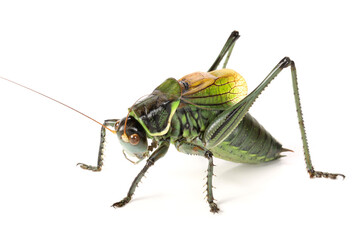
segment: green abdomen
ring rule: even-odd
[[[215,157],[230,161],[242,163],[257,163],[269,161],[279,158],[282,151],[284,151],[281,144],[268,133],[250,114],[247,113],[239,125],[222,143],[211,149],[208,149],[213,153]],[[189,106],[177,110],[172,120],[169,134],[173,143],[181,139],[186,139],[186,141],[204,147],[202,141],[203,132],[210,123],[221,111],[210,111]]]
[[[239,125],[223,142],[211,150],[215,157],[235,162],[244,163],[259,163],[273,160],[281,157],[280,153],[284,151],[281,144],[266,131],[263,126],[260,125],[255,118],[253,118],[250,114],[246,114],[244,118]]]

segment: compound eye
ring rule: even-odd
[[[115,124],[115,131],[118,131],[119,129],[120,124],[120,120],[118,120]]]
[[[138,134],[132,134],[130,137],[130,144],[135,145],[136,145],[140,142],[140,138]]]

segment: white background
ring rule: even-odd
[[[206,159],[180,154],[172,146],[167,155],[157,162],[137,189],[132,202],[122,209],[114,209],[109,206],[125,196],[132,181],[143,165],[134,166],[123,158],[116,136],[109,136],[103,171],[99,173],[87,172],[75,166],[79,162],[96,164],[100,132],[100,126],[62,106],[5,81],[0,80],[0,162],[0,239],[240,239],[359,239],[359,128],[358,102],[359,80],[359,16],[356,1],[297,1],[195,1],[58,1],[0,1],[0,75],[24,84],[74,107],[100,121],[111,118],[123,118],[134,101],[151,91],[167,77],[179,78],[194,71],[206,71],[213,62],[231,31],[238,30],[241,34],[228,67],[239,71],[247,81],[251,91],[285,55],[291,57],[296,63],[306,128],[315,170],[342,172],[348,177],[344,180],[309,179],[306,173],[292,92],[290,70],[286,70],[270,85],[250,111],[284,146],[295,151],[279,161],[259,166],[242,165],[215,159],[215,197],[221,210],[220,214],[212,215],[203,194],[207,164]]]

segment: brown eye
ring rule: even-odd
[[[140,142],[140,138],[138,134],[132,134],[130,137],[130,142],[132,145],[136,145]]]
[[[118,131],[120,124],[120,120],[116,122],[115,125],[115,131]]]

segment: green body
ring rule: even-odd
[[[126,197],[112,205],[116,208],[125,206],[131,199],[139,182],[150,167],[167,153],[170,143],[174,144],[179,151],[205,157],[208,161],[206,180],[206,196],[211,212],[216,213],[219,209],[214,201],[212,182],[213,170],[213,156],[226,160],[241,163],[258,163],[270,161],[281,157],[281,152],[286,151],[248,112],[255,100],[270,83],[283,69],[290,67],[296,108],[305,157],[306,167],[310,177],[322,177],[335,179],[339,176],[346,178],[343,174],[315,171],[311,161],[301,109],[295,64],[290,58],[284,57],[252,92],[248,94],[245,80],[237,72],[225,68],[235,43],[239,36],[238,32],[234,30],[230,35],[216,60],[207,72],[198,72],[187,75],[178,81],[170,77],[154,90],[149,96],[133,105],[129,110],[129,115],[123,119],[110,119],[105,121],[101,130],[101,139],[97,166],[79,163],[84,170],[100,171],[103,164],[103,154],[105,138],[105,127],[110,126],[114,128],[125,151],[138,158],[137,163],[146,157],[146,164],[133,181]],[[225,59],[223,69],[216,70],[224,57]],[[148,146],[147,138],[153,139],[152,144]]]
[[[134,105],[130,114],[136,118],[143,126],[146,130],[149,138],[153,138],[157,143],[168,139],[176,146],[179,151],[189,154],[198,154],[198,148],[210,150],[214,156],[222,159],[240,163],[260,163],[280,158],[280,154],[283,150],[281,144],[270,135],[250,114],[246,114],[241,121],[231,132],[226,138],[214,147],[208,148],[204,138],[205,132],[217,117],[227,109],[236,104],[242,100],[236,98],[240,93],[243,86],[239,86],[239,81],[235,82],[234,78],[238,79],[242,76],[232,70],[225,69],[203,74],[195,73],[184,79],[195,78],[195,80],[189,82],[194,86],[181,87],[184,80],[168,79],[157,88],[154,91],[151,95]],[[191,87],[195,88],[200,81],[202,85],[194,93],[186,94],[191,91]],[[233,87],[237,84],[237,88]]]

